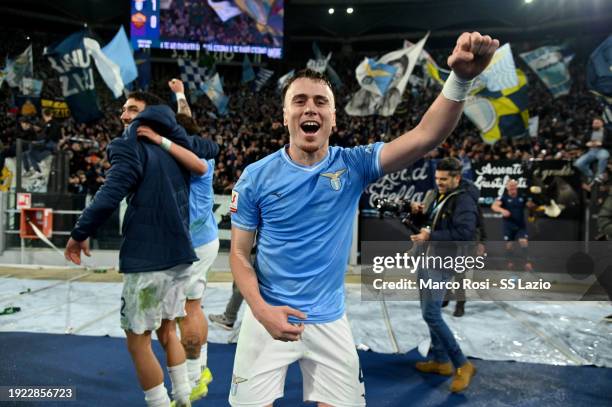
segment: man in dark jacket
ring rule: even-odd
[[[151,348],[151,331],[156,330],[157,336],[165,350],[172,386],[172,394],[178,406],[188,406],[191,389],[188,382],[184,350],[176,334],[175,318],[184,316],[185,291],[184,286],[189,278],[189,265],[197,259],[192,247],[189,231],[189,172],[181,167],[170,155],[155,145],[139,140],[137,135],[147,131],[163,135],[161,147],[168,150],[184,147],[195,152],[202,158],[213,158],[218,152],[218,145],[200,138],[190,138],[176,122],[174,113],[168,106],[161,106],[158,98],[142,92],[136,92],[128,95],[121,118],[125,126],[124,134],[109,145],[108,154],[111,167],[104,184],[79,219],[66,246],[65,257],[79,265],[81,251],[90,256],[88,239],[103,222],[113,213],[123,198],[127,196],[128,206],[122,228],[123,240],[119,256],[120,272],[125,273],[121,309],[121,324],[126,333],[128,349],[132,357],[141,386],[145,392],[145,399],[149,406],[168,406],[170,402],[163,381],[163,372]],[[183,148],[184,152],[194,155]]]
[[[436,251],[427,253],[443,257],[447,255],[454,256],[465,254],[457,252],[457,245],[452,242],[476,240],[479,215],[477,200],[465,189],[460,188],[462,163],[453,158],[445,158],[438,163],[435,175],[437,193],[427,213],[430,226],[422,229],[419,234],[411,236],[411,240],[417,242],[450,242],[446,244],[429,245]],[[422,315],[430,330],[431,342],[431,360],[416,363],[416,369],[422,372],[439,374],[449,376],[453,374],[453,364],[456,369],[451,386],[451,392],[460,392],[468,387],[475,372],[475,368],[463,354],[451,331],[442,318],[441,307],[446,292],[446,288],[425,288],[421,287],[420,294]],[[455,271],[421,268],[419,272],[419,282],[429,281],[444,284],[452,281]]]
[[[482,211],[479,204],[480,192],[473,182],[462,178],[458,188],[464,191],[473,199],[478,210],[478,220],[475,239],[478,248],[474,247],[474,253],[484,253],[484,242],[486,239],[486,232],[484,226],[484,221]],[[465,272],[459,274],[455,274],[455,281],[457,281],[461,284],[460,288],[454,290],[454,296],[456,300],[455,310],[452,316],[461,317],[465,314],[465,302],[466,304],[465,290],[463,287],[463,280],[465,276]],[[443,301],[442,308],[446,307],[449,302],[447,294],[447,299]],[[470,252],[464,254],[474,254]]]
[[[486,239],[486,233],[482,211],[479,204],[480,192],[473,182],[461,177],[458,189],[468,194],[474,201],[478,210],[478,220],[475,240],[477,243],[476,247],[471,248],[475,254],[481,254],[485,252],[484,243]],[[430,213],[431,205],[440,198],[439,191],[431,190],[427,192],[423,203],[415,202],[411,202],[411,212],[417,224],[430,224],[427,218]],[[462,286],[454,291],[454,297],[456,300],[456,307],[453,316],[458,317],[462,317],[465,313],[465,291]],[[464,273],[454,275],[455,281],[462,283],[464,277]],[[442,303],[442,308],[447,306],[451,297],[450,291]],[[452,213],[452,207],[447,205],[446,210]]]

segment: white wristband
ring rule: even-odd
[[[462,79],[455,75],[455,74],[452,70],[450,74],[445,82],[442,91],[443,96],[450,100],[458,102],[462,102],[466,99],[468,95],[473,82],[473,80],[466,80]]]
[[[184,93],[182,92],[177,92],[176,91],[175,96],[177,100],[177,101],[182,99],[185,100],[186,100],[186,97]]]
[[[172,141],[171,141],[163,136],[161,139],[160,147],[166,151],[169,151],[172,144]]]

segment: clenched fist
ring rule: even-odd
[[[471,33],[463,33],[458,39],[455,47],[452,53],[448,58],[447,62],[449,66],[460,79],[471,80],[480,74],[487,67],[500,44],[498,39],[493,39],[487,35],[484,36],[477,32]]]

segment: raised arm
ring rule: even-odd
[[[178,79],[174,78],[167,82],[171,90],[174,94],[177,100],[177,113],[181,113],[186,115],[192,118],[192,113],[186,98],[184,91],[184,85],[182,81]]]
[[[472,80],[486,68],[499,45],[499,41],[488,36],[483,36],[478,33],[464,33],[458,38],[456,46],[448,59],[448,64],[453,71],[447,80],[441,93],[432,104],[416,127],[391,142],[384,145],[381,152],[381,165],[385,173],[390,173],[405,168],[440,144],[454,130],[462,113],[464,101],[467,96]]]
[[[198,158],[194,153],[183,147],[163,137],[147,126],[140,126],[137,130],[138,137],[145,138],[164,149],[183,167],[195,174],[202,175],[206,173],[208,169],[208,166],[206,162]]]
[[[254,269],[250,261],[250,254],[255,238],[255,231],[247,231],[232,225],[230,257],[230,267],[235,281],[243,296],[249,305],[255,318],[261,323],[274,339],[285,341],[297,341],[304,329],[303,323],[298,326],[288,323],[288,315],[303,319],[307,317],[302,313],[287,306],[272,306],[266,303],[260,293],[258,280]]]

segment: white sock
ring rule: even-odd
[[[170,407],[170,399],[168,396],[167,391],[165,387],[163,381],[162,383],[148,390],[144,391],[145,395],[145,400],[148,407]]]
[[[188,403],[191,391],[191,387],[189,383],[187,367],[187,363],[183,363],[172,367],[168,367],[168,370],[170,377],[172,385],[172,394],[173,400],[177,401],[177,403]]]
[[[187,359],[186,361],[189,381],[192,387],[195,387],[199,381],[201,369],[200,371],[200,359],[198,358],[196,359]]]
[[[207,367],[207,343],[204,343],[201,348],[200,357],[201,369],[202,371],[206,369]]]

